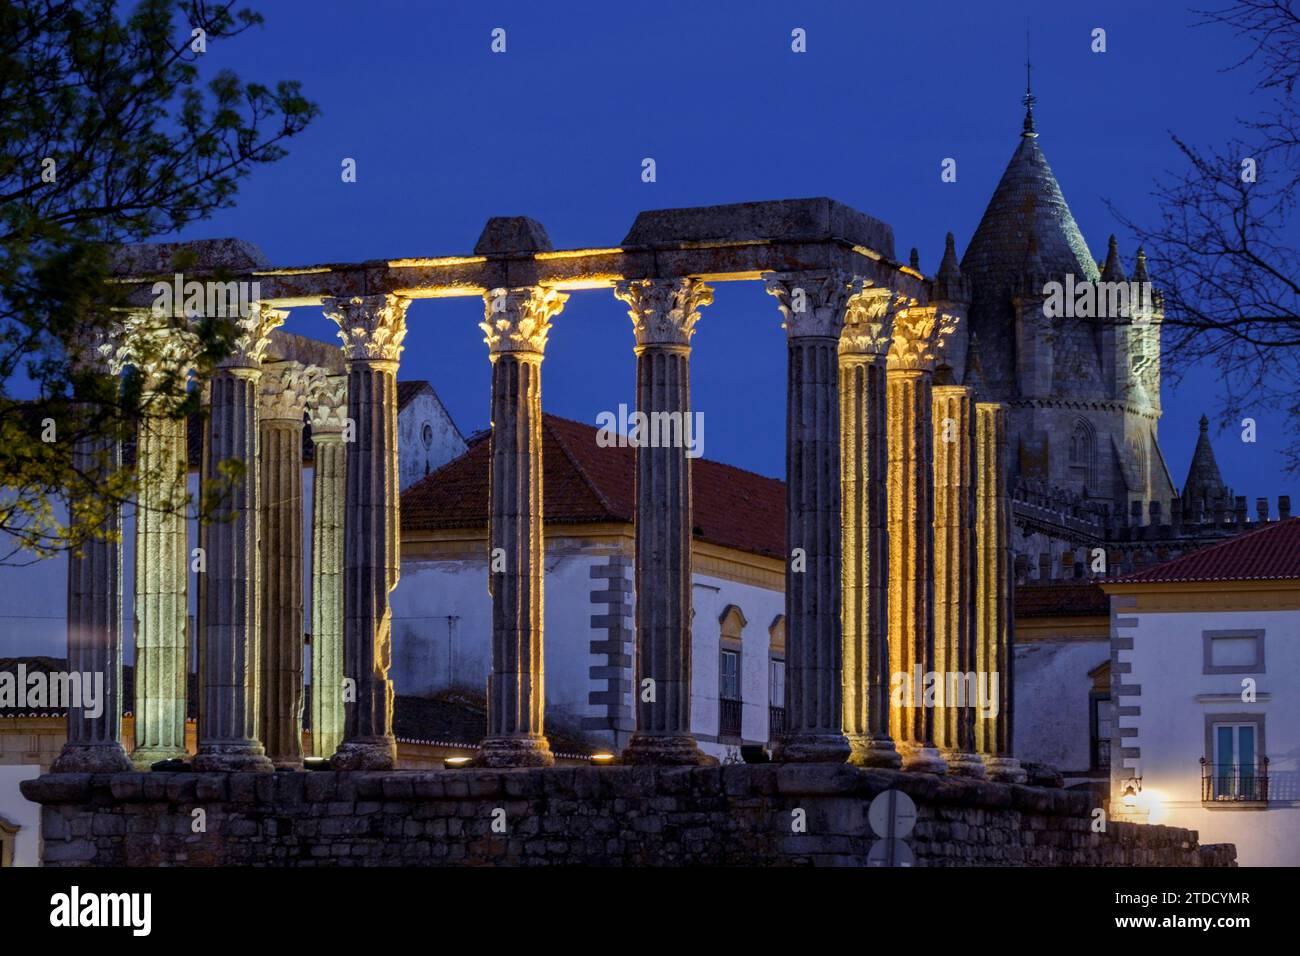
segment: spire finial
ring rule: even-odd
[[[1037,100],[1032,91],[1032,68],[1031,64],[1029,30],[1027,26],[1026,33],[1026,90],[1022,102],[1026,109],[1026,114],[1023,127],[1023,135],[1036,135],[1032,109]]]

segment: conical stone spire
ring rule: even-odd
[[[1108,251],[1101,277],[1104,282],[1127,282],[1119,255],[1116,237],[1112,234],[1109,238]]]
[[[1209,423],[1207,417],[1202,414],[1199,425],[1200,431],[1182,493],[1182,501],[1185,512],[1193,511],[1195,501],[1204,502],[1207,511],[1216,500],[1229,494],[1216,461],[1208,433]]]

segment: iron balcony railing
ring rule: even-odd
[[[1229,764],[1213,764],[1203,757],[1200,761],[1202,772],[1202,802],[1268,802],[1268,757],[1263,757],[1256,766]]]
[[[769,705],[769,733],[768,737],[770,741],[774,741],[784,734],[785,730],[785,708],[782,706]]]
[[[720,702],[720,736],[735,737],[741,737],[742,709],[742,700],[722,698]]]

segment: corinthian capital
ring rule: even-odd
[[[397,362],[403,347],[402,343],[406,335],[405,315],[411,300],[392,294],[379,294],[346,298],[323,298],[322,305],[324,314],[339,325],[339,334],[347,362]]]
[[[231,353],[219,363],[219,367],[254,369],[260,368],[267,347],[270,341],[270,334],[288,318],[289,312],[275,309],[261,302],[250,303],[246,314],[239,315],[229,320],[235,329]]]
[[[713,290],[697,278],[623,280],[615,286],[614,295],[628,305],[638,347],[657,345],[688,347],[700,317],[699,309],[713,302]]]
[[[777,298],[783,318],[782,326],[791,338],[807,336],[838,337],[845,319],[845,307],[851,296],[861,290],[864,280],[845,272],[837,271],[773,274],[767,278],[765,285],[767,293]]]
[[[889,352],[893,338],[896,318],[900,309],[915,304],[914,300],[885,287],[870,287],[862,290],[851,296],[847,306],[844,327],[840,340],[839,350],[841,355],[868,357],[877,360],[884,358]]]
[[[259,415],[264,420],[285,420],[301,424],[310,397],[326,374],[323,369],[293,361],[277,361],[264,365],[259,392]]]
[[[561,311],[569,296],[555,290],[538,287],[526,287],[514,289],[497,288],[485,293],[485,320],[478,325],[485,333],[485,342],[493,359],[501,353],[528,353],[543,354],[551,326],[550,320]]]
[[[934,306],[902,308],[896,316],[892,346],[888,358],[888,369],[893,370],[932,370],[937,359],[945,345],[947,338],[956,331],[959,321],[959,316],[941,311]]]
[[[147,311],[137,311],[129,314],[125,321],[121,335],[115,338],[104,355],[110,366],[134,365],[144,377],[146,391],[155,391],[168,379],[184,381],[194,367],[201,348],[200,338],[190,329],[188,321],[181,317],[158,317]]]
[[[341,432],[345,426],[347,415],[347,375],[322,375],[315,383],[308,400],[308,414],[314,437],[327,433]]]

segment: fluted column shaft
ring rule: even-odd
[[[892,336],[894,295],[887,289],[868,289],[850,300],[840,344],[840,382],[843,588],[843,729],[851,747],[850,762],[862,766],[899,767],[901,760],[890,734],[886,547],[887,515],[886,358]]]
[[[843,732],[841,472],[839,381],[839,339],[851,286],[850,276],[839,272],[775,275],[767,280],[766,290],[778,299],[788,337],[786,457],[787,472],[785,608],[786,632],[785,731],[776,750],[776,759],[788,761],[844,761],[851,751]]]
[[[68,671],[79,675],[82,682],[81,702],[68,708],[67,741],[51,768],[52,772],[92,773],[130,771],[131,765],[120,742],[122,667],[121,619],[122,615],[120,513],[114,505],[101,532],[87,537],[80,550],[69,555],[67,590],[67,625]],[[107,475],[120,468],[120,450],[116,441],[104,435],[81,440],[74,451],[78,470],[85,475]],[[94,692],[97,703],[93,708],[86,707],[90,681],[102,684]]]
[[[636,454],[636,509],[635,536],[636,638],[635,731],[623,755],[624,762],[652,764],[696,764],[706,762],[691,731],[692,608],[692,498],[690,464],[684,438],[691,423],[689,343],[699,318],[698,310],[712,301],[712,290],[694,279],[664,279],[621,282],[614,293],[628,305],[637,342],[637,410],[652,422],[660,412],[679,424],[677,442],[639,441]]]
[[[889,653],[891,665],[891,725],[904,770],[941,773],[948,769],[935,746],[933,698],[925,699],[925,680],[935,669],[934,564],[934,492],[932,414],[932,371],[944,326],[934,308],[902,309],[897,316],[887,375],[889,567]]]
[[[1012,629],[1011,520],[1006,478],[1006,407],[998,403],[977,403],[975,442],[976,491],[975,634],[975,668],[998,682],[995,714],[980,714],[975,722],[975,746],[991,779],[1007,782],[1023,782],[1027,776],[1014,755],[1013,732],[1014,692],[1014,654]]]
[[[137,437],[136,466],[141,478],[136,519],[135,598],[136,641],[134,706],[135,748],[131,758],[137,767],[147,768],[156,761],[186,757],[186,698],[188,666],[187,610],[188,541],[184,504],[187,492],[187,454],[186,419],[151,414],[142,421]]]
[[[302,456],[304,414],[312,371],[295,362],[276,362],[266,366],[261,389],[260,448],[260,501],[261,701],[259,733],[269,758],[276,767],[293,769],[302,767],[303,643],[303,503]]]
[[[542,447],[541,368],[551,318],[561,310],[567,297],[549,289],[492,289],[485,297],[485,338],[492,364],[489,530],[489,587],[492,597],[492,667],[488,684],[488,731],[480,746],[480,762],[489,766],[549,765],[554,761],[544,734],[544,608],[545,560]]]
[[[345,720],[344,739],[330,764],[337,770],[390,770],[396,761],[396,743],[392,733],[393,690],[388,675],[391,664],[391,608],[388,596],[399,580],[400,516],[397,433],[396,379],[408,301],[392,294],[324,300],[325,314],[339,324],[347,366],[348,416],[355,425],[355,441],[346,443],[346,501],[344,519],[344,618]]]
[[[985,776],[983,764],[975,753],[974,721],[985,685],[980,674],[974,672],[974,590],[975,579],[974,426],[973,389],[946,385],[933,388],[934,522],[935,554],[935,668],[942,680],[941,701],[936,710],[935,741],[951,773],[977,777]],[[974,673],[974,684],[966,679]]]
[[[344,507],[346,488],[346,452],[342,435],[347,413],[346,376],[332,376],[319,386],[310,409],[314,450],[312,514],[312,756],[331,757],[343,740],[344,722],[343,683],[343,623]]]

